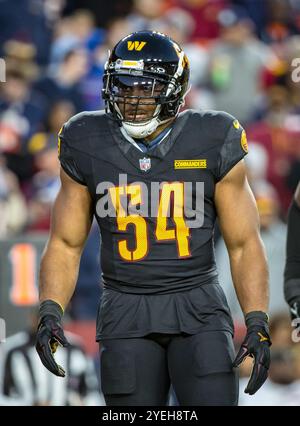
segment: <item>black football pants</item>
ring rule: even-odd
[[[210,331],[193,335],[185,334],[171,334],[153,333],[143,337],[134,338],[104,339],[100,341],[101,385],[107,406],[134,406],[138,405],[151,406],[166,406],[171,382],[180,406],[220,405],[238,405],[238,379],[237,374],[232,368],[232,363],[234,359],[234,349],[231,333],[221,331]]]

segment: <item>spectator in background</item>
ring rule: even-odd
[[[63,12],[67,15],[73,13],[75,10],[84,8],[92,12],[93,15],[96,19],[97,26],[101,28],[106,28],[111,19],[119,17],[123,17],[127,15],[131,12],[133,0],[89,0],[90,1],[82,0],[66,0],[66,6]]]
[[[261,37],[266,25],[268,17],[268,1],[256,0],[231,0],[231,4],[243,7],[247,12],[252,21],[254,22],[257,36]]]
[[[39,91],[45,98],[48,104],[48,109],[50,110],[54,103],[63,100],[71,102],[74,106],[76,112],[84,111],[84,101],[80,89],[80,84],[83,78],[86,74],[88,70],[88,58],[86,49],[78,47],[67,52],[61,62],[55,69],[52,69],[49,75],[40,79],[35,85],[35,89]]]
[[[86,50],[88,57],[88,62],[87,71],[80,82],[80,90],[84,105],[84,109],[89,110],[99,109],[101,105],[99,92],[102,90],[100,86],[103,72],[103,63],[100,68],[97,63],[96,53],[98,48],[102,45],[104,38],[106,32],[102,29],[96,28],[95,17],[89,10],[80,9],[75,11],[71,14],[57,22],[55,29],[55,35],[51,51],[50,66],[50,73],[55,74],[57,68],[62,61],[64,57],[69,51],[78,49],[78,46],[83,46]]]
[[[196,25],[190,37],[194,40],[211,40],[219,36],[219,32],[220,26],[219,22],[217,18],[220,11],[231,4],[231,0],[213,0],[215,1],[207,0],[176,0],[175,4],[189,12],[193,17],[195,21]]]
[[[104,42],[106,31],[103,29],[96,28],[95,19],[94,15],[89,11],[81,9],[75,12],[72,16],[74,23],[74,28],[77,35],[80,34],[81,39],[87,49],[89,57],[89,68],[81,83],[81,90],[86,110],[96,110],[101,109],[102,103],[102,99],[100,95],[102,87],[103,66],[99,67],[97,63],[97,50]],[[80,31],[77,31],[79,27]]]
[[[79,46],[83,46],[90,49],[94,44],[98,44],[102,42],[103,34],[103,30],[97,29],[95,26],[95,18],[90,11],[83,9],[75,11],[73,14],[63,18],[56,24],[54,35],[54,39],[51,50],[50,63],[52,66],[56,66],[61,62],[68,51],[75,49]]]
[[[262,181],[263,182],[267,181],[267,172],[269,164],[269,159],[268,154],[266,150],[263,146],[256,142],[250,141],[249,144],[249,151],[247,156],[245,160],[247,167],[247,175],[248,181],[251,187]]]
[[[168,5],[166,0],[133,0],[133,11],[127,18],[130,25],[129,32],[133,32],[143,30],[156,30],[156,25],[160,20],[164,13]]]
[[[21,69],[29,81],[32,81],[38,77],[40,69],[36,63],[36,47],[29,42],[11,39],[11,40],[6,41],[3,47],[4,51],[4,56],[6,63],[8,63],[10,68],[14,69],[19,70]]]
[[[270,306],[269,313],[273,314],[283,310],[288,311],[284,302],[283,288],[282,284],[285,261],[285,253],[286,225],[281,222],[279,215],[278,198],[275,190],[271,185],[266,182],[259,181],[252,186],[257,204],[260,219],[261,233],[261,237],[265,246],[269,269],[270,279]],[[216,246],[216,258],[218,267],[220,283],[224,289],[234,320],[240,320],[243,318],[234,289],[231,278],[229,260],[223,239],[220,239]]]
[[[56,355],[57,363],[66,366],[66,379],[63,381],[46,370],[38,360],[38,356],[35,350],[35,343],[38,315],[34,310],[30,318],[31,323],[28,331],[21,332],[8,338],[2,349],[0,368],[0,405],[40,405],[44,406],[105,405],[104,400],[99,393],[96,372],[92,360],[85,352],[80,338],[74,334],[66,333],[70,345],[66,348],[62,348]]]
[[[16,63],[12,64],[8,62],[6,72],[6,83],[1,85],[0,100],[0,150],[8,152],[22,152],[25,141],[29,137],[36,131],[45,117],[45,104],[41,96],[32,90],[31,84],[32,74],[32,69],[30,67],[23,67]]]
[[[299,2],[292,0],[267,0],[263,3],[265,3],[267,7],[267,20],[265,28],[262,32],[261,36],[263,41],[270,44],[274,44],[279,43],[285,40],[289,37],[294,34],[298,34],[300,29],[299,20],[300,13]]]
[[[96,29],[95,17],[89,10],[83,9],[76,9],[71,16],[73,27],[74,34],[77,36],[79,41],[83,43],[87,42],[89,40]]]
[[[59,169],[57,155],[57,142],[50,139],[45,142],[45,146],[36,153],[34,159],[35,165],[38,171],[33,177],[31,184],[31,197],[28,203],[28,221],[26,229],[28,231],[48,231],[50,227],[50,214],[53,203],[60,187],[59,180]]]
[[[22,231],[27,220],[27,209],[25,200],[22,194],[16,177],[6,166],[4,157],[0,155],[0,238],[10,237]]]
[[[49,72],[55,72],[57,67],[63,60],[66,54],[71,50],[75,50],[79,45],[82,46],[83,42],[77,35],[72,16],[65,16],[58,20],[55,25],[52,44],[51,45],[51,50],[49,58]]]
[[[272,85],[268,90],[266,94],[265,111],[260,120],[248,126],[247,133],[249,140],[254,140],[263,146],[267,152],[269,160],[268,162],[267,179],[276,189],[279,196],[282,212],[286,213],[291,200],[292,194],[287,184],[287,177],[289,176],[291,164],[300,154],[300,130],[299,126],[292,125],[294,120],[290,120],[292,108],[290,101],[292,100],[287,89],[285,86]]]
[[[0,86],[0,151],[4,153],[6,157],[8,167],[17,175],[20,180],[26,179],[30,177],[32,172],[32,162],[26,151],[26,143],[28,138],[38,130],[46,116],[46,105],[43,99],[32,87],[32,80],[35,75],[36,68],[34,64],[15,61],[11,62],[8,60],[7,65],[6,82]]]
[[[53,105],[49,115],[46,131],[37,133],[32,137],[28,144],[28,151],[34,158],[35,167],[37,171],[33,176],[30,184],[23,188],[27,191],[29,215],[27,227],[27,231],[36,231],[49,230],[50,224],[50,212],[60,186],[59,177],[59,164],[57,156],[57,136],[62,125],[65,122],[74,114],[74,107],[70,102],[62,101]]]
[[[37,53],[36,58],[38,63],[42,65],[47,65],[51,43],[53,18],[56,16],[50,13],[49,4],[50,0],[1,0],[0,17],[0,57],[5,55],[2,49],[6,40],[15,39],[31,42],[36,48]],[[63,4],[63,0],[51,0],[52,4],[52,10],[53,12],[56,4],[59,12]]]
[[[211,49],[210,54],[209,78],[213,92],[214,109],[227,111],[239,119],[244,126],[250,122],[255,109],[262,94],[262,77],[264,69],[267,68],[271,71],[277,62],[276,57],[269,48],[254,37],[254,25],[244,9],[235,7],[226,9],[220,12],[218,18],[222,29],[220,38]]]

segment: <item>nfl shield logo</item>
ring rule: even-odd
[[[144,158],[139,160],[140,168],[140,169],[144,171],[148,171],[151,167],[151,159],[149,158],[144,157]]]

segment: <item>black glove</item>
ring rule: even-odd
[[[56,351],[58,344],[65,347],[69,345],[69,344],[65,337],[61,323],[63,311],[59,304],[51,300],[46,300],[40,304],[40,319],[37,332],[36,347],[37,352],[43,364],[49,371],[58,376],[63,377],[65,376],[65,372],[63,368],[56,363],[53,355]]]
[[[295,299],[294,301],[290,303],[290,312],[291,320],[297,319],[300,318],[300,299]]]
[[[248,356],[254,357],[254,363],[250,379],[244,392],[252,395],[261,387],[268,377],[268,371],[270,364],[270,348],[271,342],[269,334],[268,317],[264,312],[254,311],[249,313],[245,316],[245,320],[247,328],[247,333],[234,362],[233,367],[239,366],[244,359]]]

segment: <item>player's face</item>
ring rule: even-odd
[[[155,112],[160,94],[165,87],[163,83],[158,82],[152,78],[148,78],[140,76],[119,76],[114,79],[113,91],[115,95],[118,106],[125,121],[143,122],[152,118]]]

